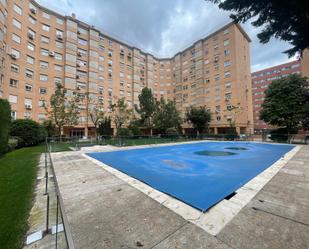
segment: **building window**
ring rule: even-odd
[[[15,103],[16,104],[18,100],[17,97],[18,96],[13,95],[9,95],[9,102],[11,103]]]
[[[62,66],[58,65],[54,65],[55,72],[56,71],[57,71],[61,72],[62,70]]]
[[[19,66],[15,64],[11,64],[11,71],[17,73],[19,72]]]
[[[40,68],[44,69],[48,69],[49,65],[49,63],[44,61],[40,61]]]
[[[220,80],[220,76],[218,75],[219,74],[215,75],[215,79],[214,77],[215,81],[219,81]]]
[[[34,60],[35,60],[33,57],[29,56],[27,56],[27,63],[32,64],[34,64]]]
[[[228,59],[228,61],[224,61],[224,67],[228,67],[232,64],[231,63]]]
[[[229,29],[225,29],[223,33],[224,35],[229,34]]]
[[[64,23],[63,19],[57,18],[56,21],[56,23],[62,25]]]
[[[22,27],[21,22],[17,21],[19,20],[13,19],[13,24],[16,28],[21,29],[21,25]]]
[[[17,112],[15,111],[11,111],[11,116],[12,120],[16,120],[17,116]]]
[[[32,87],[33,89],[32,85],[28,84],[25,84],[25,91],[32,92]]]
[[[224,50],[224,56],[226,56],[230,55],[230,50]]]
[[[35,50],[35,45],[29,42],[28,42],[27,46],[28,50],[33,51]]]
[[[56,46],[57,48],[61,48],[62,50],[63,46],[63,43],[61,42],[56,41]]]
[[[62,60],[62,54],[56,53],[55,54],[55,59],[58,60]]]
[[[18,85],[18,80],[14,79],[10,79],[10,87],[15,87],[15,89]]]
[[[36,19],[31,16],[28,17],[29,22],[33,24],[34,26],[36,23]]]
[[[45,88],[40,88],[39,90],[40,94],[46,94],[47,93],[47,89]]]
[[[229,45],[229,39],[225,40],[224,41],[223,43],[224,45],[225,46]]]
[[[86,46],[88,44],[87,40],[86,40],[79,38],[78,37],[78,42],[81,46],[82,45]]]
[[[18,5],[14,4],[13,8],[16,13],[20,15],[22,15],[22,10]]]
[[[15,56],[17,59],[20,58],[20,52],[17,50],[12,48],[11,50],[11,54]]]
[[[225,78],[227,78],[231,76],[231,73],[228,71],[224,73]]]
[[[25,72],[26,77],[31,78],[33,78],[34,74],[34,72],[28,69],[26,69],[26,74]]]
[[[111,51],[110,49],[108,53],[109,57],[112,57],[113,53],[112,49]]]
[[[42,24],[42,30],[48,32],[50,31],[50,26],[45,24]]]
[[[12,40],[15,41],[15,42],[20,44],[21,40],[21,38],[17,35],[13,33],[12,36]]]
[[[44,12],[42,13],[42,17],[47,18],[45,19],[50,19],[50,15],[48,13]]]
[[[41,36],[41,42],[44,43],[48,44],[49,42],[49,38],[45,36]]]
[[[30,119],[31,117],[31,112],[25,112],[24,115],[25,120],[26,119]]]
[[[44,82],[48,81],[48,76],[46,75],[40,74],[40,81],[44,81]]]
[[[41,55],[44,56],[49,56],[49,51],[45,49],[41,49]]]

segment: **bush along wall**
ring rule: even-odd
[[[37,145],[38,144],[44,140],[47,135],[46,129],[43,126],[32,120],[26,119],[17,119],[19,120],[14,120],[11,125],[10,134],[11,136],[19,138],[18,139],[18,147],[31,146]]]
[[[10,105],[8,101],[3,99],[0,99],[0,155],[1,155],[7,152],[8,144],[8,138],[11,120],[11,109]]]

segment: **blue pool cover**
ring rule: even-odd
[[[231,194],[250,180],[270,166],[294,147],[290,145],[282,145],[241,142],[201,142],[192,144],[185,144],[138,149],[133,149],[110,152],[88,153],[89,156],[96,159],[145,183],[158,190],[174,197],[200,210],[205,211],[215,204]]]

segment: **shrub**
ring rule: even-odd
[[[270,138],[272,141],[279,142],[288,142],[288,131],[286,128],[279,128],[275,130],[272,130],[270,133]],[[295,134],[297,133],[297,129],[294,129],[289,132],[291,134]]]
[[[132,133],[130,129],[126,128],[120,128],[119,130],[118,128],[117,135],[120,136],[126,136],[127,137],[132,136]]]
[[[23,119],[20,119],[13,121],[11,126],[10,133],[11,136],[18,137],[19,139],[18,143],[18,147],[29,146],[37,145],[38,144],[43,141],[47,135],[46,129],[42,126],[40,125],[36,122],[32,120],[27,119],[21,120]]]
[[[4,154],[7,151],[8,147],[8,139],[9,131],[11,120],[11,110],[10,105],[8,101],[3,99],[0,99],[0,143],[0,155]]]

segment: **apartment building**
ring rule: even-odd
[[[124,98],[130,108],[138,103],[138,97],[143,87],[150,87],[157,99],[163,98],[176,101],[177,107],[183,114],[189,106],[206,106],[213,112],[213,120],[210,127],[214,133],[224,133],[232,120],[240,133],[251,133],[253,129],[253,123],[249,45],[250,39],[239,24],[230,23],[170,58],[158,58],[137,48],[110,37],[93,26],[80,21],[74,16],[63,16],[48,9],[31,0],[0,0],[0,18],[1,68],[0,97],[8,99],[12,108],[12,118],[30,118],[40,122],[46,119],[44,104],[49,102],[50,97],[54,92],[57,84],[61,84],[67,89],[66,93],[68,97],[76,95],[80,97],[79,107],[80,111],[79,124],[73,127],[65,127],[64,133],[69,135],[87,136],[93,134],[93,126],[88,116],[88,111],[94,101],[100,102],[105,113],[110,113],[109,105],[120,98]],[[235,113],[231,110],[236,106],[239,111]],[[183,128],[188,128],[189,124],[184,124]]]
[[[265,91],[273,80],[279,79],[287,76],[291,74],[301,74],[305,76],[307,71],[309,68],[303,67],[304,63],[308,63],[309,59],[305,58],[302,60],[297,60],[272,67],[268,68],[252,73],[252,94],[253,106],[254,128],[255,132],[260,132],[263,130],[271,128],[272,127],[268,125],[261,120],[260,121],[259,113],[262,108],[261,107],[264,101],[265,97]]]

